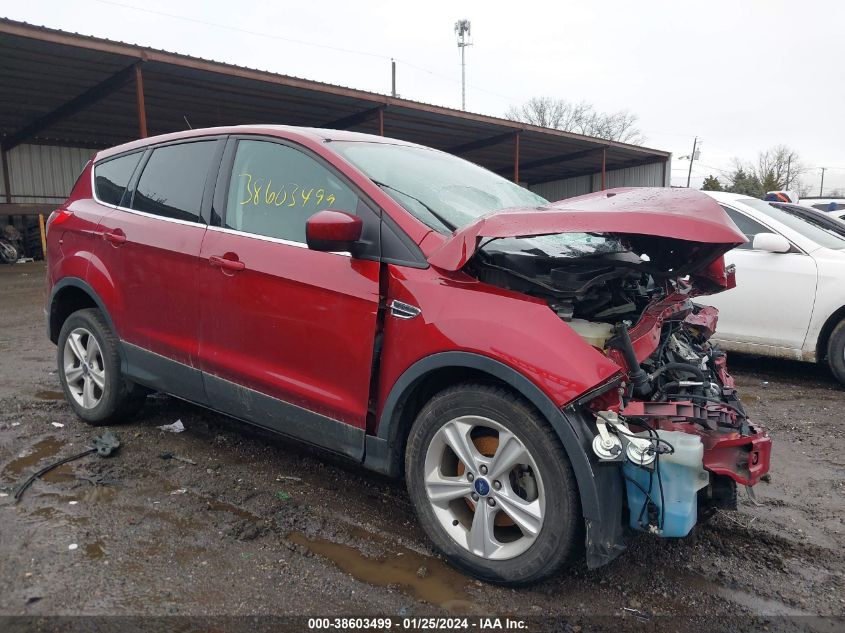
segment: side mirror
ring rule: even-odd
[[[786,238],[781,235],[773,233],[759,233],[754,236],[752,244],[752,249],[776,253],[788,253],[791,249],[791,244]]]
[[[356,242],[360,240],[362,234],[363,224],[361,218],[343,211],[327,209],[317,212],[306,221],[306,240],[308,248],[317,251],[342,252],[347,251],[351,252]]]

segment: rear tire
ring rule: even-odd
[[[530,585],[554,574],[582,547],[583,521],[575,477],[559,438],[538,411],[520,397],[503,388],[491,385],[468,383],[446,389],[432,398],[421,410],[410,431],[405,454],[406,484],[420,523],[435,546],[454,566],[487,582],[512,586]]]
[[[121,364],[117,339],[99,309],[89,308],[72,313],[63,324],[58,339],[57,360],[59,377],[66,399],[78,417],[89,424],[96,426],[108,425],[124,421],[136,413],[142,406],[147,392],[144,388],[126,380],[121,373]]]
[[[845,320],[842,320],[834,329],[829,339],[828,344],[827,355],[829,367],[836,378],[842,385],[845,385]]]
[[[0,243],[0,261],[11,265],[16,263],[19,256],[17,249],[13,246],[9,244],[5,243]]]

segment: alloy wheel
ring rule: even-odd
[[[71,331],[65,342],[63,356],[63,362],[65,381],[71,395],[80,406],[87,409],[92,409],[98,405],[104,394],[106,378],[105,366],[100,345],[93,334],[85,328],[79,327]]]
[[[440,525],[454,541],[477,556],[492,560],[503,560],[513,558],[523,553],[534,543],[542,528],[545,506],[543,482],[535,461],[523,442],[504,426],[486,417],[469,415],[456,418],[443,425],[432,438],[425,456],[424,484],[431,507]]]

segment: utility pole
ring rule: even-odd
[[[396,92],[396,67],[395,60],[391,59],[391,69],[392,83],[391,95],[394,99],[398,96]]]
[[[791,154],[790,154],[787,159],[787,168],[785,188],[787,190],[789,190],[790,179],[791,158]]]
[[[465,48],[473,44],[467,41],[467,37],[470,36],[470,21],[465,19],[455,22],[455,32],[458,38],[457,44],[461,52],[462,80],[462,103],[461,101],[462,110],[466,110],[465,97]]]
[[[821,198],[823,195],[824,175],[826,168],[822,167],[821,170],[821,181],[819,195]]]
[[[691,155],[689,156],[690,162],[688,173],[687,188],[691,187],[690,186],[691,178],[691,174],[693,163],[696,157],[696,151],[698,140],[697,142],[697,135],[694,139],[693,149]]]

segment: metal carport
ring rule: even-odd
[[[604,188],[606,174],[645,165],[653,166],[652,177],[665,184],[668,172],[669,152],[609,141],[393,97],[28,24],[0,18],[0,158],[3,178],[0,187],[0,215],[46,213],[65,197],[73,180],[68,181],[68,161],[79,169],[89,152],[137,138],[185,129],[189,120],[191,127],[252,123],[275,123],[348,129],[390,136],[439,148],[465,157],[533,189],[545,183],[590,175],[589,189]]]

